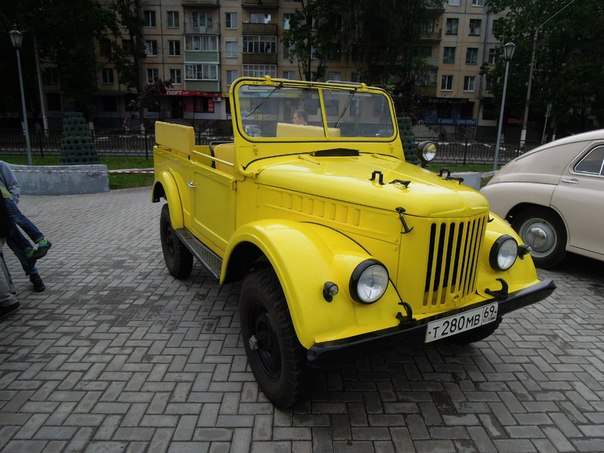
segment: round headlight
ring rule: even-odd
[[[351,296],[355,301],[366,304],[370,304],[375,302],[383,296],[387,288],[389,280],[388,271],[382,264],[375,260],[365,260],[356,267],[352,274],[350,282],[350,292]]]
[[[512,267],[515,262],[518,255],[518,245],[515,239],[509,236],[505,235],[498,238],[493,245],[490,252],[490,264],[493,269],[501,271],[505,271]]]
[[[432,142],[428,141],[424,141],[419,143],[417,147],[417,153],[419,158],[424,162],[430,162],[435,158],[437,150],[436,144]]]

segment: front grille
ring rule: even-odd
[[[480,248],[488,216],[481,216],[460,222],[444,221],[432,223],[430,227],[430,239],[425,282],[423,306],[427,307],[445,304],[450,298],[460,301],[469,294],[475,292],[476,272]]]

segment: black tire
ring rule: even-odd
[[[192,271],[193,261],[193,255],[180,240],[174,231],[171,224],[168,204],[164,204],[162,208],[160,220],[160,234],[163,254],[166,266],[171,275],[178,279],[184,279],[188,277]]]
[[[548,269],[554,267],[562,261],[566,253],[567,234],[565,226],[559,216],[554,212],[548,209],[541,207],[531,207],[523,210],[513,216],[512,225],[515,230],[526,244],[532,248],[531,255],[535,265],[541,268]]]
[[[485,339],[495,332],[501,323],[502,319],[501,316],[494,321],[490,323],[472,330],[451,337],[450,341],[454,343],[461,344],[468,344],[481,341]]]
[[[277,408],[287,409],[300,400],[307,390],[309,370],[304,347],[300,345],[293,327],[286,300],[277,277],[272,268],[262,268],[247,275],[242,286],[239,299],[241,328],[244,345],[249,364],[259,386],[263,393]]]

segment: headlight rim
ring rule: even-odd
[[[516,239],[509,235],[505,234],[497,238],[494,242],[491,248],[489,255],[489,263],[492,269],[502,272],[508,271],[514,265],[517,260],[518,256],[519,245]],[[516,252],[514,256],[514,259],[510,265],[506,267],[499,266],[499,253],[503,245],[510,240],[514,242],[516,246]]]
[[[354,301],[364,305],[370,305],[380,300],[386,292],[390,281],[390,276],[387,268],[383,263],[378,260],[373,258],[370,258],[363,261],[357,265],[351,275],[349,283],[349,292],[351,297]],[[366,270],[375,265],[382,267],[386,274],[386,284],[382,293],[375,300],[369,301],[365,301],[359,296],[358,289],[358,285],[361,277]]]
[[[424,163],[428,163],[432,162],[435,158],[437,153],[438,153],[438,149],[436,143],[432,141],[427,140],[419,143],[416,148],[416,154],[419,159]],[[427,155],[427,150],[429,146],[433,146],[433,150],[431,150],[429,154],[432,157],[428,158]]]

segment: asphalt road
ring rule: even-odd
[[[160,205],[150,203],[149,189],[133,189],[93,195],[23,196],[20,206],[54,243],[50,253],[38,264],[48,290],[35,294],[9,249],[5,251],[22,306],[18,312],[0,320],[0,450],[8,452],[66,451],[277,452],[599,452],[604,451],[604,263],[571,255],[558,270],[540,273],[555,279],[559,289],[548,299],[506,316],[499,330],[486,340],[469,347],[441,343],[419,348],[402,348],[340,363],[313,372],[313,390],[308,400],[290,411],[277,411],[261,394],[248,367],[239,332],[237,302],[240,285],[221,286],[197,263],[189,280],[177,281],[166,272],[161,253],[158,224]]]

